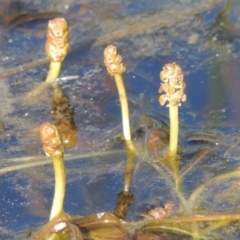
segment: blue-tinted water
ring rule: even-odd
[[[185,177],[184,194],[188,197],[193,189],[206,180],[236,167],[238,158],[239,100],[238,96],[240,52],[239,31],[239,8],[236,0],[230,11],[230,17],[225,16],[218,20],[219,15],[227,1],[216,1],[216,6],[212,9],[210,1],[199,1],[193,4],[186,1],[145,1],[109,1],[77,3],[69,0],[54,7],[47,1],[32,1],[28,4],[24,1],[20,1],[20,12],[62,11],[72,27],[71,34],[71,44],[77,47],[65,60],[61,73],[62,77],[77,76],[77,79],[61,80],[63,90],[68,97],[75,112],[75,120],[78,130],[78,143],[75,148],[67,151],[73,160],[66,163],[68,181],[65,205],[65,211],[74,214],[88,215],[94,213],[114,210],[116,196],[122,189],[125,156],[124,151],[106,156],[85,158],[75,157],[77,154],[99,152],[114,149],[124,149],[122,142],[115,146],[112,139],[121,131],[121,118],[118,97],[114,81],[107,73],[102,60],[103,48],[109,44],[116,44],[122,56],[127,69],[124,77],[130,105],[131,121],[133,125],[138,123],[140,116],[147,114],[156,121],[168,124],[168,109],[159,105],[159,73],[165,63],[176,62],[182,66],[185,75],[187,100],[179,110],[181,126],[180,143],[185,150],[180,164],[184,169],[191,164],[191,160],[199,149],[203,148],[200,142],[189,144],[185,138],[186,132],[197,131],[207,131],[220,133],[219,144],[222,150],[216,149],[206,161],[197,166]],[[48,64],[30,67],[27,72],[25,64],[45,57],[44,49],[45,35],[40,34],[46,29],[47,20],[40,19],[36,21],[27,21],[21,24],[3,26],[1,43],[2,47],[1,64],[6,65],[6,69],[23,66],[17,74],[10,74],[1,81],[1,105],[0,110],[3,129],[0,134],[1,168],[27,162],[23,157],[32,156],[29,162],[38,161],[39,157],[44,156],[38,133],[38,126],[45,121],[51,121],[51,92],[47,90],[31,102],[24,101],[25,94],[45,79],[48,69]],[[47,221],[52,200],[54,182],[52,164],[42,165],[2,174],[0,180],[1,191],[0,210],[0,226],[7,239],[13,239],[15,234],[30,228],[34,228]],[[136,198],[128,214],[128,219],[135,220],[144,212],[169,200],[178,201],[171,193],[170,188],[159,174],[152,169],[145,161],[148,157],[144,157],[137,160],[133,178],[132,191]],[[207,209],[219,210],[219,204],[208,205],[212,200],[207,199],[204,203]],[[137,144],[140,151],[146,138],[143,134]],[[121,34],[113,34],[120,27]],[[235,144],[235,148],[228,152],[229,148]],[[20,158],[15,161],[9,160],[14,157]],[[6,76],[6,70],[2,70],[2,75]],[[237,206],[238,198],[232,205]],[[8,0],[3,7],[7,8]],[[1,14],[3,19],[8,15]],[[219,162],[220,158],[227,162]],[[226,210],[232,208],[227,205]]]

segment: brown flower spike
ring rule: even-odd
[[[183,92],[186,86],[185,82],[183,80],[183,76],[182,69],[178,64],[174,63],[170,63],[165,65],[160,73],[160,79],[164,82],[159,89],[159,93],[165,92],[166,94],[160,96],[159,101],[161,105],[164,105],[168,100],[169,102],[170,103],[166,106],[172,105],[170,106],[181,106],[181,101],[186,101],[186,96],[184,92]]]
[[[50,20],[48,24],[47,39],[45,49],[49,59],[52,61],[58,62],[62,62],[66,56],[69,51],[70,48],[69,43],[69,37],[70,35],[67,22],[64,18],[55,18],[57,19]]]
[[[114,74],[118,74],[122,75],[125,70],[125,67],[122,61],[122,57],[118,54],[116,46],[110,45],[104,49],[104,63],[107,69],[108,73],[112,76],[116,75]]]
[[[44,122],[46,123],[41,124],[40,129],[39,127],[40,136],[43,146],[43,148],[45,152],[46,155],[52,157],[57,157],[62,156],[64,151],[61,139],[60,138],[57,128],[52,124],[48,122]]]

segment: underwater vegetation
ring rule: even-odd
[[[129,239],[137,240],[152,239],[157,240],[180,239],[239,239],[240,215],[239,211],[240,197],[239,179],[240,175],[239,160],[239,147],[240,139],[238,131],[220,132],[221,127],[219,120],[210,122],[211,114],[208,110],[208,127],[202,126],[193,115],[193,126],[182,121],[185,104],[190,104],[189,96],[196,90],[187,65],[179,59],[166,57],[163,64],[159,66],[157,84],[148,79],[143,87],[141,79],[129,78],[130,70],[134,71],[120,39],[140,35],[148,29],[156,29],[168,26],[169,22],[147,21],[146,17],[140,25],[120,15],[118,21],[129,27],[125,29],[110,30],[109,34],[103,35],[75,45],[70,42],[76,32],[69,16],[55,16],[56,12],[47,12],[48,26],[46,33],[45,53],[47,57],[42,56],[37,60],[20,65],[24,71],[37,65],[48,64],[47,71],[36,71],[44,80],[30,85],[30,79],[26,79],[27,84],[21,94],[16,93],[19,85],[11,80],[11,91],[16,97],[14,110],[8,113],[9,126],[4,122],[0,132],[2,145],[7,144],[10,152],[1,151],[7,162],[1,165],[1,185],[7,192],[10,179],[14,179],[17,189],[28,201],[27,208],[29,212],[19,229],[12,232],[7,228],[8,222],[1,227],[0,239],[57,240],[92,239],[120,240]],[[235,5],[235,0],[230,0],[219,5],[213,1],[194,10],[185,12],[177,21],[188,16],[195,16],[200,22],[203,13],[209,13],[216,8],[220,9],[215,20],[204,34],[212,51],[220,51],[226,63],[228,49],[224,52],[224,41],[240,32],[230,18],[230,11]],[[102,58],[95,63],[93,59],[83,61],[84,69],[80,77],[71,72],[66,78],[61,75],[75,64],[71,58],[78,63],[77,50],[83,51],[94,46],[98,48],[92,54]],[[3,23],[13,28],[31,20],[33,18],[20,13],[11,19],[4,16]],[[153,100],[144,98],[140,94],[136,99],[130,80],[134,86],[145,88],[153,83]],[[6,78],[20,72],[19,66],[12,66],[4,71],[0,70],[0,76]],[[141,58],[139,52],[134,50],[130,59]],[[210,101],[209,107],[222,105],[215,99]],[[113,112],[109,114],[100,110],[96,103]],[[200,36],[193,35],[189,41],[192,45]],[[16,122],[19,126],[20,132],[11,130]],[[215,66],[219,72],[222,62],[218,61]],[[80,85],[81,92],[72,86],[76,83]],[[95,78],[94,83],[88,80],[91,75]],[[43,117],[29,119],[27,115]],[[109,8],[117,8],[120,6],[112,4]],[[223,89],[214,87],[214,93]],[[24,126],[32,126],[26,132]],[[37,14],[36,19],[41,18],[42,14]],[[89,12],[87,5],[84,14]],[[11,213],[17,218],[20,214]],[[34,220],[26,219],[32,215]],[[113,25],[107,22],[107,28]],[[26,17],[20,22],[19,17]],[[51,4],[58,5],[57,0]],[[23,148],[15,147],[22,144]],[[19,137],[24,131],[24,137]],[[97,70],[99,67],[104,74]],[[76,204],[76,208],[71,207]]]

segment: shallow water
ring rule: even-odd
[[[196,187],[217,175],[233,170],[238,167],[239,140],[239,100],[238,96],[240,53],[239,4],[236,0],[228,13],[221,12],[228,1],[208,1],[204,0],[195,2],[185,0],[173,1],[133,1],[77,1],[56,1],[56,7],[46,1],[33,1],[17,1],[10,7],[11,1],[5,1],[0,12],[2,20],[0,41],[1,47],[0,67],[1,86],[0,103],[1,122],[0,131],[1,175],[0,226],[3,239],[20,239],[19,234],[29,229],[36,228],[48,220],[52,199],[54,182],[52,166],[50,160],[43,165],[40,161],[46,161],[39,137],[38,128],[41,123],[51,120],[51,91],[47,89],[33,99],[26,101],[26,94],[45,79],[48,69],[45,58],[44,48],[47,19],[42,15],[33,21],[26,17],[17,21],[8,22],[12,13],[24,13],[49,12],[54,16],[59,14],[65,16],[70,25],[72,50],[63,65],[60,82],[64,92],[68,96],[75,114],[74,118],[78,131],[78,145],[66,151],[66,161],[68,183],[65,205],[65,212],[86,215],[113,210],[117,194],[121,191],[124,171],[125,152],[121,138],[121,118],[118,97],[114,81],[107,73],[102,60],[103,49],[110,43],[117,46],[127,68],[124,78],[129,98],[131,121],[134,131],[144,128],[141,118],[145,114],[157,125],[168,124],[168,109],[159,105],[159,72],[166,63],[176,62],[182,66],[185,75],[187,100],[180,109],[180,144],[184,151],[181,155],[180,167],[185,174],[183,192],[187,199]],[[141,130],[135,141],[141,156],[137,159],[133,179],[132,191],[136,199],[130,209],[127,220],[136,220],[143,213],[170,200],[178,204],[178,200],[171,191],[171,187],[147,162],[154,157],[145,152],[144,146],[148,132]],[[229,180],[220,187],[216,186],[206,190],[201,198],[203,208],[207,211],[215,212],[236,210],[239,205],[239,199],[235,192],[237,188],[234,180]],[[17,165],[35,162],[40,164],[33,167],[19,166],[20,170],[13,170],[8,167]],[[215,140],[204,134],[199,137],[195,132],[212,132],[220,134]],[[203,148],[207,151],[206,156],[197,161],[196,157]],[[194,132],[191,138],[188,132]],[[15,12],[9,11],[16,8]],[[222,231],[219,236],[224,236]]]

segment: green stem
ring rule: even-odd
[[[178,140],[179,125],[178,114],[178,106],[172,106],[170,102],[169,110],[170,122],[170,135],[169,150],[166,154],[167,159],[170,163],[172,173],[175,181],[176,187],[179,191],[181,191],[182,185],[182,179],[177,156]]]
[[[130,126],[129,117],[129,113],[128,102],[126,93],[122,77],[123,76],[119,74],[115,74],[114,76],[118,91],[120,101],[121,105],[122,118],[123,128],[123,134],[126,141],[131,140]]]
[[[123,79],[121,74],[115,74],[114,76],[118,91],[120,101],[121,105],[122,120],[123,128],[123,133],[126,143],[127,156],[127,160],[125,170],[124,184],[123,193],[127,195],[128,195],[130,191],[131,182],[132,178],[132,173],[134,165],[134,161],[136,152],[135,148],[131,140],[130,124],[129,117],[129,112],[127,95],[125,89]]]
[[[170,136],[169,149],[172,155],[175,156],[177,155],[178,139],[179,126],[178,113],[178,106],[171,106],[171,102],[169,107],[170,125]]]
[[[64,161],[62,156],[58,157],[52,157],[54,169],[55,179],[55,186],[54,195],[51,212],[50,216],[50,220],[51,220],[56,217],[59,217],[63,212],[63,208],[65,193],[66,181],[66,177]]]
[[[58,78],[59,77],[61,68],[62,62],[55,62],[51,61],[50,64],[48,74],[46,79],[45,82],[51,82]]]

